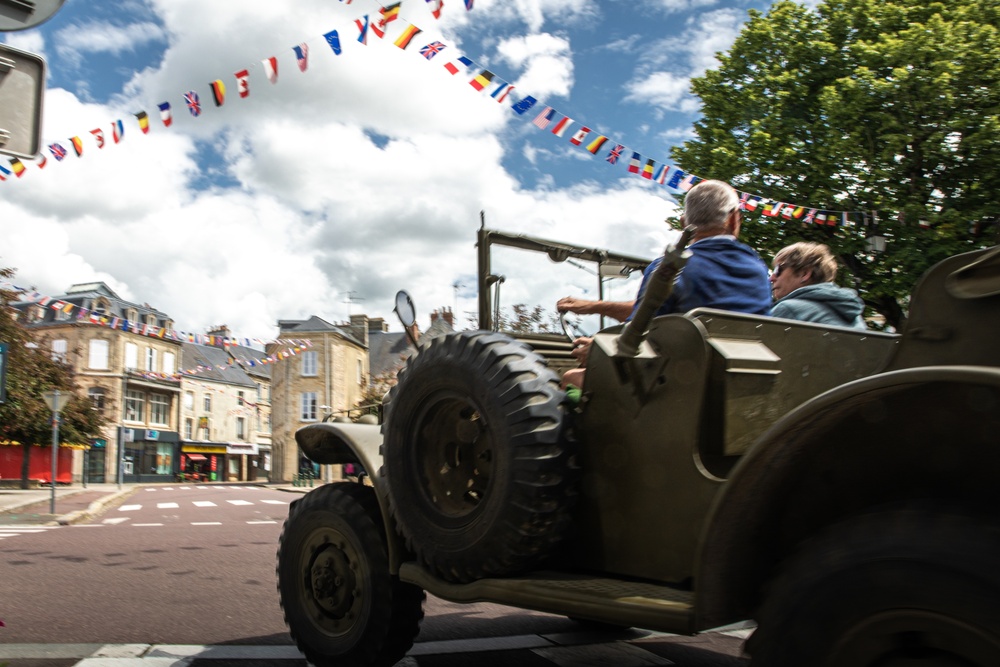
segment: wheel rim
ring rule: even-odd
[[[325,633],[334,636],[342,636],[354,630],[359,620],[365,618],[365,606],[368,598],[363,556],[353,540],[331,528],[322,528],[312,532],[304,545],[301,563],[301,583],[314,624]]]
[[[456,525],[468,522],[479,512],[482,502],[487,496],[493,477],[494,453],[494,441],[484,414],[470,398],[453,392],[442,392],[429,399],[418,414],[412,431],[416,439],[411,455],[417,457],[414,469],[419,471],[422,496],[429,507],[447,521],[453,521]]]
[[[835,666],[914,667],[925,665],[937,667],[983,667],[996,664],[996,657],[1000,652],[1000,643],[979,628],[954,617],[922,610],[908,609],[885,612],[865,619],[853,626],[845,635],[833,652],[833,657],[830,664]]]

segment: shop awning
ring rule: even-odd
[[[201,454],[193,453],[188,453],[184,455],[186,455],[190,461],[201,462],[207,460],[205,456]]]

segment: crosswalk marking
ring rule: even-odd
[[[262,503],[271,504],[276,504],[283,505],[288,503],[286,501],[270,499],[262,499],[261,501]]]
[[[115,518],[110,518],[104,519],[102,523],[113,525],[115,525],[129,520],[129,517],[119,517]]]
[[[178,503],[170,502],[163,503],[157,503],[157,509],[175,509],[179,508]]]
[[[129,511],[136,511],[142,508],[142,504],[131,504],[129,505],[122,505],[118,510],[124,512]]]
[[[253,503],[249,501],[241,500],[228,500],[227,502],[233,505],[241,506],[252,505]]]
[[[217,507],[216,503],[209,501],[193,501],[193,504],[197,507]]]

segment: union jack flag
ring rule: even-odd
[[[188,91],[184,96],[185,101],[192,115],[196,117],[202,113],[199,97],[195,91]]]
[[[67,153],[66,149],[57,143],[49,145],[49,150],[57,161],[62,161],[66,157]]]
[[[429,60],[446,48],[446,45],[439,41],[434,41],[421,48],[419,53]]]
[[[616,144],[611,150],[607,156],[606,161],[613,165],[616,164],[621,155],[625,148],[625,146],[620,144]]]

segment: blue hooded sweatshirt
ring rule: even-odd
[[[841,287],[831,282],[803,286],[776,301],[771,316],[825,324],[852,327],[862,329],[867,328],[863,318],[864,304],[855,291],[847,288]]]
[[[752,248],[727,235],[720,235],[699,240],[688,247],[692,255],[676,279],[672,294],[656,312],[657,316],[673,313],[683,313],[698,307],[708,307],[752,314],[768,315],[771,311],[772,302],[770,285],[767,267]],[[649,278],[663,260],[660,256],[646,268],[636,299],[636,304],[629,319],[633,316],[645,291]]]

